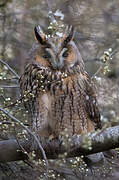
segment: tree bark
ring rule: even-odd
[[[58,156],[66,152],[67,153],[65,157],[73,157],[83,155],[87,155],[105,151],[112,149],[118,148],[119,146],[119,126],[114,126],[116,127],[111,127],[101,131],[102,132],[97,132],[86,134],[88,135],[74,136],[72,138],[72,146],[70,147],[65,147],[59,140],[55,140],[49,141],[44,139],[42,142],[42,147],[44,148],[47,158],[54,159],[60,157]],[[35,150],[36,154],[37,154],[37,158],[43,158],[43,157],[41,152],[37,145],[34,146],[34,149],[32,145],[31,147],[32,141],[19,141],[19,144],[16,139],[12,139],[10,140],[0,141],[0,162],[7,162],[21,160],[27,159],[29,157],[23,152],[26,151],[29,153],[30,151]],[[85,147],[83,142],[85,137],[87,137],[90,139],[91,145],[90,147]]]

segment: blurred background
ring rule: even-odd
[[[101,114],[102,124],[106,123],[106,127],[116,125],[119,121],[119,0],[84,0],[34,0],[0,0],[0,106],[7,107],[7,110],[22,121],[27,124],[28,114],[25,110],[23,105],[19,102],[12,106],[8,106],[20,99],[19,84],[18,80],[20,75],[23,73],[25,64],[31,61],[27,57],[32,46],[35,41],[33,30],[36,25],[40,25],[46,33],[49,33],[49,29],[53,27],[51,15],[50,11],[52,11],[52,15],[56,20],[61,30],[62,25],[71,24],[76,27],[76,31],[74,39],[84,60],[87,72],[88,72],[94,81],[97,87],[96,89],[99,106]],[[21,136],[17,133],[22,131],[18,127],[16,132],[16,126],[10,125],[5,124],[5,126],[0,126],[0,138],[5,139],[10,137]],[[0,112],[0,121],[11,120],[3,114],[5,113]],[[73,179],[69,174],[68,179]],[[117,173],[117,180],[119,175]]]

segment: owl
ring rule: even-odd
[[[99,112],[93,83],[91,79],[85,69],[84,63],[79,50],[73,40],[75,31],[73,27],[69,25],[66,28],[63,36],[61,37],[47,36],[43,31],[40,26],[35,27],[34,31],[37,42],[36,46],[32,51],[33,57],[32,55],[31,60],[26,66],[23,74],[20,79],[20,85],[22,98],[24,99],[25,105],[31,115],[31,126],[33,131],[37,134],[42,137],[51,137],[49,136],[57,137],[63,133],[66,129],[68,135],[71,136],[75,134],[84,134],[95,130],[101,127],[100,116]]]

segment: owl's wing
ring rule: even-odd
[[[38,87],[36,76],[37,71],[38,73],[38,68],[36,64],[33,64],[32,63],[28,64],[25,68],[24,73],[21,77],[19,83],[20,83],[20,87],[22,100],[26,109],[31,113],[31,116],[35,115],[34,114],[35,108],[36,98],[35,100],[36,96],[37,92],[36,93],[37,89],[37,85]]]
[[[95,129],[101,129],[101,125],[100,114],[98,107],[98,105],[95,92],[95,86],[90,77],[86,74],[87,79],[85,81],[85,87],[86,85],[85,90],[85,98],[84,96],[85,100],[85,107],[86,111],[88,114],[91,120],[92,121],[93,121],[95,125]]]

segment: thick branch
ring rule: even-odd
[[[119,126],[113,126],[115,127],[111,127],[106,129],[100,133],[98,132],[93,133],[89,134],[89,136],[91,140],[92,144],[91,145],[91,149],[86,149],[82,146],[81,141],[82,143],[83,136],[81,136],[74,138],[74,142],[76,145],[76,146],[72,148],[68,154],[68,156],[78,156],[84,154],[82,155],[87,155],[96,153],[111,150],[109,149],[114,149],[119,147]]]
[[[83,155],[87,155],[103,151],[105,151],[119,147],[119,126],[115,126],[115,127],[108,128],[100,133],[99,132],[95,132],[91,134],[88,134],[92,143],[91,148],[87,149],[84,147],[83,140],[84,136],[75,137],[74,136],[72,140],[73,142],[73,148],[70,148],[70,150],[62,145],[60,144],[62,143],[57,140],[54,140],[50,142],[49,142],[45,140],[43,141],[42,145],[46,153],[47,158],[58,158],[58,155],[63,153],[66,152],[67,152],[67,157],[71,157]],[[16,140],[7,140],[5,141],[0,141],[0,162],[13,161],[23,159],[27,157],[22,153],[23,152],[17,151],[21,149],[19,146],[19,145]],[[31,151],[30,146],[31,145],[30,142],[21,142],[23,143],[19,143],[23,146],[23,148],[29,152]],[[43,156],[39,148],[36,151],[39,157],[39,158],[43,158]]]
[[[0,141],[0,162],[7,162],[19,160],[23,160],[27,158],[27,156],[23,153],[22,153],[20,149],[21,149],[18,144],[16,140],[12,139],[10,140]]]

